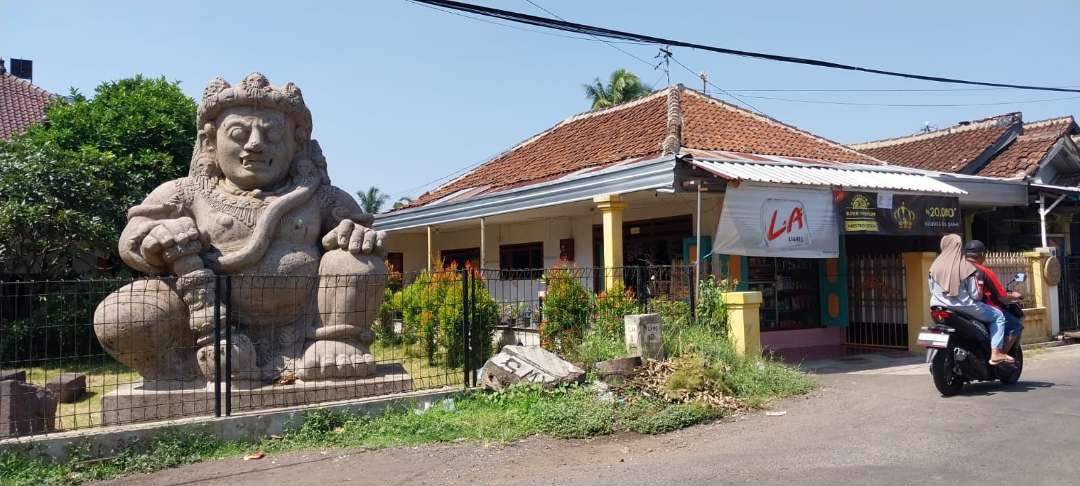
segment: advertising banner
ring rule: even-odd
[[[958,198],[945,196],[906,195],[886,193],[860,192],[845,192],[836,192],[837,210],[842,232],[850,234],[905,235],[937,235],[962,232],[962,221]]]
[[[797,258],[837,258],[839,251],[837,213],[834,207],[832,193],[826,189],[811,189],[752,185],[744,183],[738,187],[728,187],[726,193],[713,247],[716,254]]]

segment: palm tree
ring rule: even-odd
[[[365,191],[358,191],[357,194],[361,208],[367,213],[374,214],[379,213],[386,201],[390,199],[390,196],[382,193],[377,187],[371,186]]]
[[[406,206],[412,202],[412,199],[408,197],[400,197],[393,205],[393,209],[397,210],[402,208]]]
[[[649,95],[652,91],[651,87],[643,84],[638,76],[625,69],[618,69],[611,73],[607,87],[602,83],[599,78],[595,78],[593,83],[582,85],[586,97],[592,99],[592,109],[598,109],[607,108]]]

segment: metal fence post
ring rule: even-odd
[[[463,375],[463,388],[469,388],[469,378],[468,333],[469,322],[468,289],[468,271],[461,268],[460,273],[462,284],[461,310],[462,314],[461,329],[461,337],[462,347],[461,351]],[[448,350],[448,352],[453,352],[453,350]]]
[[[214,277],[214,315],[213,319],[214,325],[214,386],[215,408],[215,416],[220,417],[222,412],[221,393],[221,369],[220,350],[221,328],[221,309],[220,305],[221,285],[220,277]]]
[[[648,301],[648,297],[647,293],[648,289],[647,274],[647,268],[643,266],[639,266],[637,269],[637,284],[635,290],[638,304],[641,308],[642,312],[648,312],[645,308]]]
[[[225,275],[225,282],[224,297],[218,299],[224,301],[225,305],[225,322],[224,320],[225,333],[225,415],[230,417],[232,410],[232,382],[231,378],[232,374],[232,325],[231,312],[232,308],[231,301],[232,280],[231,275]]]

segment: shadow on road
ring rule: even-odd
[[[985,382],[969,384],[962,389],[962,391],[955,396],[991,396],[1000,393],[1024,393],[1035,390],[1042,389],[1048,389],[1057,385],[1053,383],[1038,381],[1021,381],[1014,384],[1006,385],[999,382]]]

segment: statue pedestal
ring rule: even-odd
[[[378,364],[374,377],[358,379],[326,380],[310,382],[297,381],[288,385],[270,385],[254,388],[232,390],[232,413],[352,399],[412,391],[412,378],[400,363]],[[204,387],[200,384],[178,385],[170,389],[145,389],[141,380],[123,385],[102,397],[102,425],[115,425],[208,415],[214,413],[215,399],[213,384]],[[224,414],[225,389],[222,383],[222,410]]]

